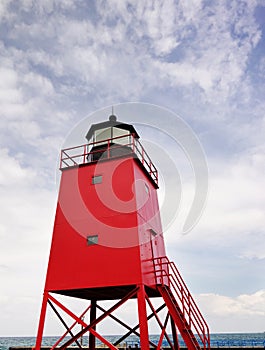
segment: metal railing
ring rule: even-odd
[[[60,169],[64,169],[70,167],[78,166],[82,164],[86,164],[108,159],[112,159],[121,157],[131,155],[139,159],[139,160],[154,182],[158,185],[158,172],[156,168],[145,150],[137,138],[133,134],[129,134],[99,141],[68,148],[61,150],[60,165]]]
[[[155,258],[154,260],[156,279],[156,284],[161,285],[168,286],[173,294],[174,298],[184,317],[189,327],[197,336],[199,341],[202,345],[204,349],[210,349],[210,337],[209,328],[197,305],[194,300],[178,270],[174,262],[170,262],[166,256],[164,257]]]

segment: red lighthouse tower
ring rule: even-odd
[[[141,349],[146,350],[152,347],[160,349],[165,338],[172,350],[178,348],[178,330],[189,349],[210,348],[210,344],[208,327],[178,271],[174,263],[170,262],[166,256],[157,196],[158,182],[157,170],[139,141],[139,135],[132,125],[119,122],[113,114],[108,121],[92,125],[86,136],[88,144],[62,150],[60,168],[62,173],[51,248],[41,312],[36,344],[37,350],[41,348],[47,305],[52,308],[67,330],[52,347],[68,348],[74,342],[81,348],[80,339],[86,332],[89,336],[89,348],[95,350],[96,338],[113,350],[131,334],[139,336]],[[120,324],[127,331],[112,344],[96,331],[100,323],[108,317]],[[114,311],[122,307],[126,309],[126,302],[132,299],[136,300],[138,325],[134,326],[129,325],[114,315]],[[56,298],[58,294],[89,301],[89,306],[81,315],[77,316]],[[155,319],[161,330],[159,341],[155,343],[149,338],[148,323],[151,318]],[[72,325],[67,325],[58,311],[60,309],[74,320]],[[106,311],[101,305],[101,301],[111,300],[114,304]],[[159,298],[163,301],[159,308],[155,308],[152,302],[153,298]],[[82,329],[73,334],[75,324],[81,325]],[[88,312],[90,316],[90,322],[86,323],[83,317]],[[167,311],[162,321],[159,312],[163,309]],[[172,337],[168,335],[169,324]]]

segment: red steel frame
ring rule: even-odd
[[[172,305],[181,308],[185,328],[179,330],[187,344],[188,349],[210,349],[210,339],[209,328],[174,263],[169,261],[167,257],[162,257],[154,259],[155,270],[157,279],[157,287],[163,298],[163,288],[168,288],[173,292],[172,297],[176,305],[164,303],[157,310],[153,305],[145,290],[145,285],[138,285],[108,310],[94,303],[95,309],[99,309],[103,314],[96,319],[96,311],[93,317],[90,317],[90,325],[84,322],[83,317],[88,311],[92,312],[92,304],[78,317],[50,294],[46,291],[44,295],[37,337],[36,350],[41,348],[42,337],[47,303],[51,306],[54,304],[69,316],[73,318],[75,322],[69,327],[61,320],[66,328],[66,331],[50,349],[53,350],[67,335],[71,335],[71,339],[63,344],[59,349],[65,349],[75,342],[81,348],[78,339],[88,332],[90,333],[89,349],[94,350],[96,338],[112,350],[117,349],[118,344],[125,340],[131,334],[137,335],[140,339],[141,349],[148,350],[151,346],[157,349],[161,349],[163,340],[165,337],[171,350],[179,349],[178,339],[174,319],[171,310]],[[106,339],[95,330],[96,326],[108,316],[114,320],[129,331],[123,335],[113,344]],[[139,324],[133,327],[130,326],[112,314],[117,309],[122,306],[125,302],[132,298],[137,298]],[[161,333],[157,345],[149,340],[148,321],[154,316],[161,329]],[[168,311],[163,323],[159,317],[158,313],[168,305]],[[75,335],[70,332],[77,323],[84,328]],[[171,328],[173,339],[173,344],[166,330],[169,320],[171,321]],[[152,314],[147,315],[147,305],[149,305]],[[185,335],[187,331],[191,331],[186,342]],[[199,341],[195,340],[193,333],[196,333]],[[140,333],[136,330],[140,328]]]
[[[177,338],[173,339],[174,342],[172,343],[166,331],[166,329],[170,315],[167,313],[165,320],[161,321],[158,315],[159,312],[165,308],[165,302],[157,309],[152,305],[151,301],[146,292],[144,285],[137,286],[120,300],[107,310],[96,304],[96,308],[103,312],[103,314],[96,318],[89,324],[88,324],[83,321],[83,316],[90,310],[91,312],[91,304],[84,310],[80,316],[76,315],[66,307],[47,291],[44,294],[43,305],[40,320],[35,349],[37,350],[41,349],[42,335],[45,318],[46,307],[49,304],[63,323],[66,328],[66,332],[56,341],[50,349],[53,350],[64,340],[67,335],[72,337],[58,348],[64,350],[76,342],[79,348],[83,348],[78,341],[85,333],[89,332],[92,337],[98,339],[110,349],[114,350],[118,349],[118,345],[131,334],[137,335],[140,339],[141,349],[145,350],[149,350],[150,346],[156,349],[161,349],[162,343],[164,336],[167,340],[171,350],[179,349]],[[128,330],[129,331],[113,344],[97,332],[95,331],[95,327],[108,316]],[[138,308],[138,316],[139,322],[136,326],[132,327],[127,324],[112,314],[116,310],[132,298],[137,298]],[[148,326],[148,321],[154,316],[162,330],[158,344],[156,344],[149,339]],[[74,320],[73,324],[68,327],[54,307],[54,304]],[[79,324],[84,328],[76,334],[72,334],[72,330],[76,324]],[[147,303],[151,309],[151,313],[147,315]],[[94,343],[94,347],[88,349],[95,350],[95,341]],[[138,327],[140,332],[137,331]]]

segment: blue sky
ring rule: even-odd
[[[176,262],[214,332],[229,332],[264,331],[265,317],[265,287],[264,282],[265,262],[265,198],[264,194],[265,146],[264,86],[265,78],[265,4],[263,0],[238,1],[126,1],[22,0],[18,1],[2,0],[0,4],[0,148],[1,171],[0,183],[1,220],[0,225],[0,274],[1,278],[0,299],[1,314],[0,335],[35,335],[47,263],[57,196],[58,172],[58,156],[62,145],[76,141],[71,130],[76,130],[81,144],[91,122],[105,120],[114,106],[119,119],[138,124],[138,130],[152,157],[161,170],[161,185],[160,199],[173,204],[174,198],[165,196],[166,189],[174,185],[175,174],[180,173],[183,196],[175,221],[170,224],[165,233],[168,255]],[[208,167],[209,192],[204,211],[195,227],[186,236],[181,233],[194,193],[194,176],[181,149],[168,138],[161,138],[161,148],[175,160],[176,172],[165,169],[156,151],[154,127],[161,128],[170,136],[177,134],[178,116],[193,130],[204,150]]]

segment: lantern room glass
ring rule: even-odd
[[[110,128],[105,128],[97,130],[94,133],[93,142],[96,142],[96,146],[100,146],[101,145],[106,144],[106,140],[111,139],[115,139],[111,142],[117,144],[125,145],[129,143],[129,138],[130,132],[127,130],[122,129],[115,127],[108,127]],[[128,137],[125,136],[128,135]]]

